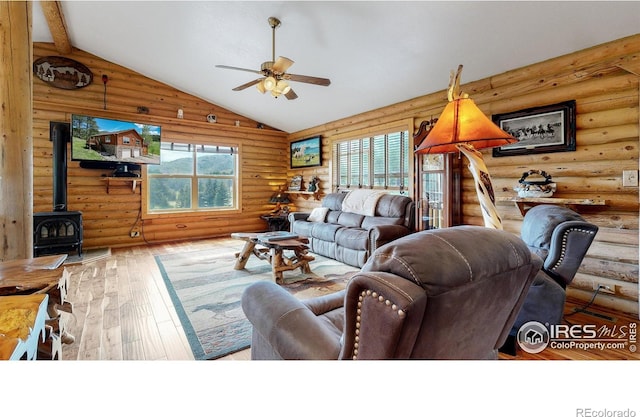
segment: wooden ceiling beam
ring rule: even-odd
[[[60,1],[40,1],[41,6],[54,42],[54,44],[59,53],[64,54],[68,54],[72,52],[72,46],[68,34]]]

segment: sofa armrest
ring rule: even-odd
[[[270,281],[261,281],[249,286],[242,294],[242,307],[246,316],[252,324],[254,332],[258,332],[263,339],[268,342],[273,350],[284,359],[337,359],[341,348],[339,336],[327,321],[316,316],[313,311],[299,300],[278,285]]]
[[[404,278],[387,272],[370,271],[357,273],[350,281],[346,289],[345,308],[344,341],[341,354],[342,359],[408,359],[413,351],[417,337],[421,329],[427,303],[427,295],[423,288]]]
[[[289,215],[288,219],[290,223],[290,224],[297,220],[305,220],[309,217],[310,213],[306,212],[291,212],[293,213],[289,213]]]
[[[378,225],[369,229],[369,241],[370,255],[379,247],[383,245],[406,235],[410,234],[410,230],[404,226],[400,225]]]
[[[321,296],[320,296],[302,300],[301,302],[317,316],[323,315],[330,311],[336,310],[343,307],[346,290],[343,290]]]

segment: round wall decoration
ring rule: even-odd
[[[93,79],[93,74],[86,66],[72,59],[59,56],[50,56],[37,59],[33,64],[33,70],[36,77],[49,84],[55,87],[68,90],[82,88],[90,84]]]

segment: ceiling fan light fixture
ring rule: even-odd
[[[291,88],[288,83],[284,80],[279,80],[276,85],[276,90],[278,91],[282,94],[287,94],[291,89]]]
[[[263,80],[256,84],[256,87],[263,95],[266,91],[266,89],[264,85],[264,80]]]
[[[265,89],[266,90],[270,91],[274,89],[276,87],[277,83],[275,78],[271,76],[269,76],[263,80],[263,85]]]

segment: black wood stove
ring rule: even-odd
[[[34,257],[53,254],[67,253],[71,251],[77,250],[78,256],[82,256],[83,231],[82,226],[82,213],[78,211],[56,211],[48,212],[34,213],[34,241],[33,245],[34,251]]]
[[[78,256],[82,256],[83,231],[82,220],[82,213],[78,211],[67,211],[67,143],[70,139],[70,128],[68,123],[60,122],[50,122],[50,139],[53,143],[53,201],[54,211],[50,212],[33,213],[33,257],[66,253],[77,250]]]

